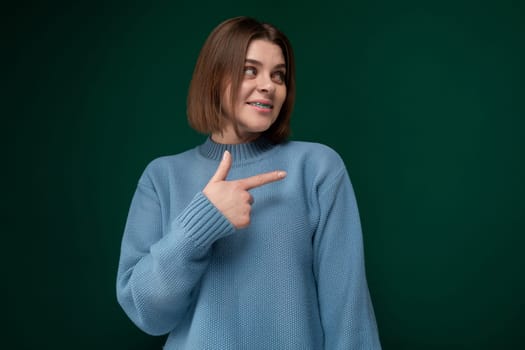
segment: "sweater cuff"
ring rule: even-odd
[[[177,219],[186,233],[188,239],[194,242],[196,247],[205,247],[209,246],[218,239],[231,234],[236,230],[230,222],[209,200],[202,192],[198,192],[190,203],[178,217]]]

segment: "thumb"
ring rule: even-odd
[[[217,182],[226,180],[227,177],[232,164],[232,158],[230,153],[226,150],[223,155],[223,157],[215,173],[210,180],[210,182]]]

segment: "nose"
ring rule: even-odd
[[[272,80],[271,77],[267,77],[260,75],[257,84],[257,88],[260,92],[269,94],[273,94],[275,90],[275,84]]]

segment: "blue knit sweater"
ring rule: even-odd
[[[333,150],[320,144],[301,142],[290,142],[274,145],[262,138],[250,144],[230,145],[216,144],[209,137],[204,144],[180,154],[158,158],[149,164],[140,179],[132,201],[123,237],[117,280],[117,299],[131,320],[143,331],[152,335],[170,334],[164,349],[280,349],[380,349],[378,331],[366,281],[361,228],[354,193],[343,162]],[[227,179],[232,180],[279,169],[287,171],[287,178],[249,191],[254,198],[250,227],[236,230],[201,192],[214,173],[226,148],[232,153],[233,163]]]

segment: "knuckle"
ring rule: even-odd
[[[249,203],[251,199],[251,195],[248,193],[250,192],[244,191],[241,196],[241,199],[244,201]]]
[[[265,183],[265,179],[264,175],[260,174],[256,176],[256,181],[258,185],[263,185]]]
[[[236,191],[244,191],[242,184],[239,182],[233,182],[232,185],[232,189]]]
[[[247,217],[243,217],[238,220],[237,227],[240,228],[244,228],[248,226],[249,226],[250,222],[250,218],[248,215]]]

